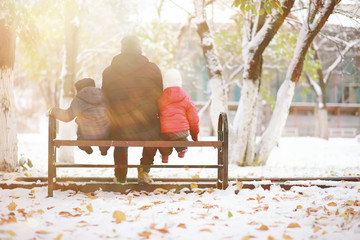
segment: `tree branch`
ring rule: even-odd
[[[347,45],[343,51],[341,51],[341,53],[333,63],[333,64],[330,65],[327,70],[324,79],[324,83],[327,83],[331,75],[336,68],[341,62],[342,61],[344,56],[349,52],[351,48],[358,44],[360,44],[360,40],[355,40],[357,41],[352,41],[351,43],[347,43]]]

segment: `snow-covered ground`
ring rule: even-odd
[[[54,198],[47,198],[47,188],[0,190],[0,239],[100,239],[104,238],[123,239],[269,239],[360,239],[360,183],[340,182],[333,187],[323,189],[315,186],[307,187],[293,187],[288,192],[275,185],[268,191],[258,187],[252,190],[241,188],[241,184],[233,183],[227,190],[218,190],[208,189],[199,191],[195,188],[193,193],[178,193],[157,191],[150,193],[132,192],[126,195],[118,193],[98,191],[92,194],[76,193],[72,191],[54,191]],[[260,167],[241,167],[231,164],[229,168],[229,177],[260,177],[264,178],[277,177],[307,177],[360,176],[360,143],[355,138],[322,140],[321,138],[282,138],[278,146],[273,152],[266,166]],[[0,173],[0,182],[11,183],[16,176],[46,176],[47,166],[47,136],[35,135],[19,135],[19,155],[30,159],[35,167],[9,174]],[[216,150],[209,148],[191,148],[184,160],[174,156],[170,157],[170,163],[216,163]],[[197,175],[201,177],[215,177],[215,171],[191,169],[186,170],[170,169],[152,169],[151,174],[155,177],[189,177]],[[113,177],[113,169],[86,169],[80,170],[68,169],[59,171],[60,176],[90,176]],[[77,162],[96,163],[94,162],[112,163],[112,150],[107,157],[102,157],[97,150],[90,156],[76,149],[75,156]],[[141,153],[140,149],[131,149],[129,158],[130,163],[138,163]],[[136,170],[130,169],[128,177],[136,177]],[[155,164],[160,164],[160,157],[156,156]]]

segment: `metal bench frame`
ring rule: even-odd
[[[102,146],[125,147],[213,147],[218,149],[218,163],[214,165],[151,165],[151,168],[217,168],[217,178],[162,178],[154,179],[156,183],[144,185],[128,183],[123,184],[107,183],[109,184],[100,183],[107,180],[99,178],[95,178],[90,182],[88,177],[81,178],[77,177],[75,178],[67,177],[65,181],[86,181],[87,183],[81,185],[67,184],[68,188],[70,185],[77,190],[84,191],[93,191],[100,188],[104,190],[114,191],[128,189],[140,190],[153,189],[157,186],[156,182],[174,182],[175,184],[167,184],[168,188],[180,186],[179,182],[208,182],[200,185],[203,187],[216,187],[219,189],[226,189],[228,185],[228,121],[226,113],[219,114],[218,129],[218,141],[129,141],[107,140],[60,140],[56,139],[56,119],[50,116],[49,117],[48,153],[48,196],[52,198],[54,189],[64,189],[56,182],[64,182],[62,178],[57,177],[56,172],[56,168],[140,168],[144,165],[119,165],[97,164],[73,164],[56,162],[56,152],[58,147],[65,146]],[[129,179],[130,182],[135,180]],[[190,184],[185,185],[183,186],[189,186]]]

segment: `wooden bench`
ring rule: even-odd
[[[48,196],[52,198],[54,189],[62,189],[66,186],[71,189],[88,192],[97,190],[98,189],[123,192],[128,189],[139,190],[153,190],[160,187],[169,189],[176,188],[190,187],[191,183],[179,184],[183,182],[197,182],[199,187],[216,187],[219,189],[225,189],[228,185],[228,122],[226,113],[221,113],[219,117],[218,128],[218,141],[129,141],[107,140],[62,140],[56,139],[56,119],[50,116],[49,118],[48,153]],[[172,165],[168,164],[164,165],[151,165],[151,168],[212,168],[217,169],[217,178],[154,178],[154,183],[144,185],[135,183],[134,179],[128,179],[128,183],[120,184],[112,182],[110,178],[101,178],[71,177],[63,178],[57,177],[56,169],[61,168],[136,168],[145,167],[142,165],[119,165],[97,164],[73,164],[57,162],[56,157],[57,148],[63,146],[102,146],[125,147],[212,147],[217,148],[217,155],[218,163],[211,165]],[[87,182],[84,184],[75,184],[72,182]],[[65,184],[59,185],[60,182],[68,182]],[[158,185],[162,182],[166,182],[167,184]]]

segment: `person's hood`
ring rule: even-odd
[[[185,91],[182,87],[168,87],[163,91],[163,95],[162,96],[159,100],[159,103],[162,104],[173,103],[182,101],[183,99],[187,97],[187,95]]]
[[[78,92],[76,96],[77,97],[87,103],[94,105],[98,105],[102,103],[103,103],[103,97],[101,89],[93,87],[85,87]]]
[[[127,54],[121,53],[113,58],[110,68],[114,71],[121,75],[126,75],[130,74],[134,72],[149,62],[148,58],[140,54]]]

